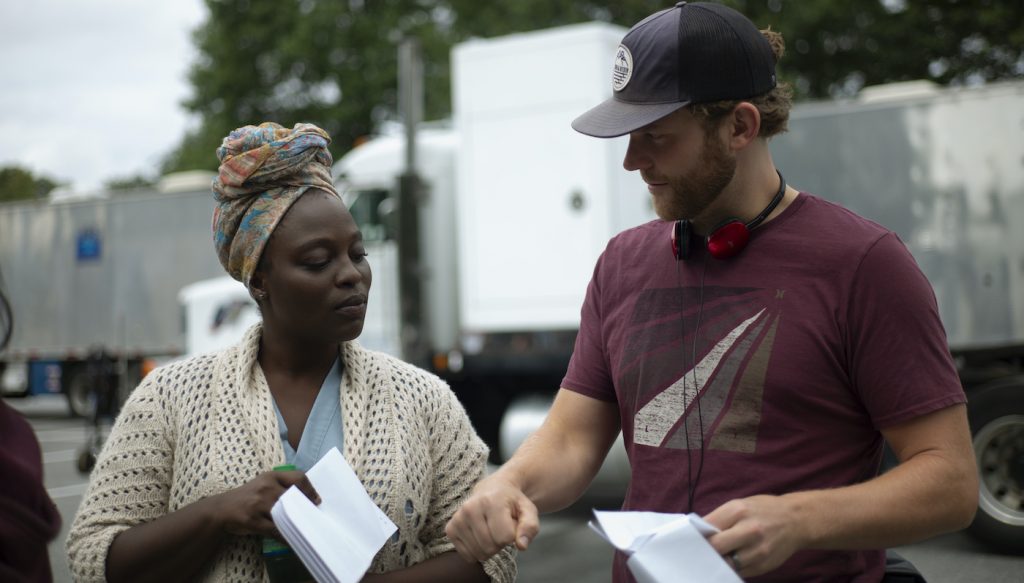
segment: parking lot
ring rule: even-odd
[[[606,583],[610,581],[611,550],[609,546],[586,526],[590,507],[608,508],[614,500],[582,500],[569,510],[542,518],[540,534],[528,551],[519,555],[519,581],[530,583]],[[74,461],[87,436],[85,420],[68,418],[66,402],[56,396],[7,401],[26,415],[33,426],[43,449],[46,485],[64,520],[61,533],[51,545],[50,553],[55,583],[69,583],[71,579],[63,549],[63,541],[88,479],[77,471]],[[899,548],[899,552],[912,561],[931,583],[1024,582],[1024,557],[998,555],[981,546],[963,533],[954,533],[915,545]]]

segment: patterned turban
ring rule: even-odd
[[[232,277],[248,286],[269,237],[292,204],[310,188],[318,188],[338,196],[331,177],[332,158],[327,148],[330,138],[324,130],[312,124],[296,124],[291,130],[271,121],[255,126],[246,126],[235,130],[226,137],[217,152],[220,162],[219,175],[212,185],[217,206],[213,215],[213,229],[214,241],[220,262]]]

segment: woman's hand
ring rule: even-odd
[[[278,536],[270,515],[272,506],[288,487],[295,485],[316,504],[321,501],[304,473],[299,471],[262,473],[239,487],[221,494],[205,498],[151,521],[131,527],[114,537],[107,558],[107,581],[196,581],[202,570],[212,563],[215,555],[228,534]]]
[[[223,530],[233,535],[250,535],[279,536],[271,517],[271,509],[276,501],[290,486],[295,485],[315,504],[320,504],[320,498],[303,471],[269,471],[261,474],[239,487],[208,499]]]

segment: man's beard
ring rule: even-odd
[[[705,137],[704,147],[693,176],[688,177],[676,176],[667,177],[666,181],[674,194],[669,198],[653,198],[655,210],[659,217],[666,220],[693,219],[705,211],[717,198],[734,177],[737,163],[735,156],[728,153],[725,147],[712,133]]]

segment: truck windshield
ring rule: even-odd
[[[354,190],[346,193],[346,198],[352,201],[350,211],[363,234],[365,241],[369,242],[390,240],[394,237],[390,226],[392,201],[388,190],[380,189],[369,189],[367,190]]]

